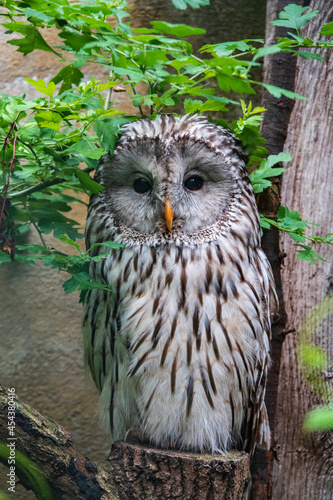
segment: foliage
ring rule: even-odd
[[[146,115],[152,118],[161,113],[175,113],[181,106],[186,113],[208,114],[217,113],[223,117],[216,120],[218,124],[229,127],[242,142],[249,157],[250,177],[257,195],[272,185],[271,178],[282,174],[283,168],[274,166],[291,158],[285,154],[264,158],[267,154],[259,128],[264,109],[244,103],[244,95],[253,95],[258,85],[263,86],[273,95],[304,99],[304,97],[283,89],[251,80],[251,70],[267,54],[286,52],[308,58],[323,59],[318,53],[308,50],[332,47],[333,42],[312,40],[301,37],[299,29],[318,13],[293,5],[287,6],[275,23],[297,31],[269,46],[263,46],[264,40],[244,40],[203,46],[197,55],[187,37],[202,35],[204,30],[185,25],[158,21],[151,22],[151,28],[131,29],[127,4],[125,0],[92,0],[77,2],[66,0],[2,0],[3,14],[7,19],[4,25],[8,32],[20,35],[8,41],[26,56],[37,49],[58,54],[65,66],[48,82],[25,78],[41,95],[33,99],[26,99],[24,94],[17,96],[0,95],[0,130],[2,157],[0,212],[0,263],[15,260],[26,263],[42,260],[46,265],[69,272],[72,276],[64,285],[66,292],[96,287],[87,274],[90,252],[82,252],[75,241],[82,237],[77,222],[68,216],[74,202],[84,203],[79,193],[98,193],[102,188],[88,175],[96,168],[99,158],[107,151],[113,151],[120,127],[125,123]],[[312,247],[317,242],[332,243],[332,237],[320,238],[305,235],[305,229],[311,227],[295,212],[281,206],[276,221],[262,216],[262,227],[267,228],[273,225],[286,232],[300,245],[299,257],[313,262],[319,257]],[[44,234],[50,234],[76,248],[77,255],[67,255],[46,245]],[[86,84],[84,80],[84,68],[89,62],[103,68],[110,74],[103,82],[92,79]],[[114,108],[117,92],[126,92],[138,114],[128,115]],[[209,0],[173,0],[173,4],[180,9],[207,5]],[[52,47],[45,41],[41,29],[58,29],[58,46]],[[229,103],[239,106],[243,116],[230,124],[226,121]],[[25,235],[32,226],[37,231],[42,245],[24,244]],[[333,31],[329,22],[320,30],[325,37]],[[240,102],[230,100],[229,91],[240,94]],[[217,94],[213,79],[219,90]],[[303,245],[308,240],[312,245]]]
[[[22,453],[15,449],[15,467],[20,477],[24,476],[34,494],[35,493],[37,500],[56,500],[49,485],[45,477],[38,468],[35,463]],[[0,443],[0,462],[7,466],[8,466],[10,454],[10,449],[8,443]],[[0,500],[5,500],[10,497],[4,494],[2,496],[0,491]]]
[[[177,8],[181,10],[185,10],[188,6],[190,6],[194,8],[198,8],[202,6],[206,6],[209,5],[210,1],[208,0],[172,0],[172,2],[175,8]]]
[[[304,428],[307,432],[320,431],[333,431],[333,406],[327,405],[323,405],[314,409],[307,414],[304,424]]]
[[[311,225],[318,225],[310,222],[306,222],[302,220],[298,211],[293,211],[282,205],[280,205],[277,214],[277,221],[261,216],[261,226],[268,229],[272,225],[283,231],[287,232],[292,239],[297,242],[297,246],[301,248],[298,252],[298,256],[301,260],[308,261],[316,265],[316,259],[323,260],[315,251],[313,247],[316,243],[324,243],[333,244],[333,235],[329,234],[325,237],[314,236],[310,236],[305,233],[305,228],[310,229]],[[310,242],[312,246],[301,244],[307,241]]]
[[[312,342],[312,335],[322,322],[333,313],[333,295],[326,298],[313,309],[308,315],[304,321],[298,333],[297,348],[297,356],[300,369],[309,386],[325,403],[311,410],[306,416],[303,427],[306,432],[333,430],[333,390],[331,385],[324,380],[325,370],[329,369],[329,360],[325,351],[321,348]]]

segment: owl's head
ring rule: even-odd
[[[209,227],[218,221],[227,220],[230,213],[248,181],[243,155],[240,146],[229,130],[211,123],[204,117],[197,116],[177,118],[171,115],[161,115],[154,120],[144,119],[123,126],[114,154],[105,158],[96,174],[96,180],[105,187],[100,196],[105,208],[112,215],[114,227],[125,228],[144,235],[157,233],[168,238],[172,235],[192,235]]]

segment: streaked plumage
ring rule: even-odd
[[[104,246],[96,247],[94,252],[109,252],[110,256],[90,265],[94,279],[108,285],[112,291],[94,290],[88,292],[85,304],[84,331],[85,358],[101,396],[102,412],[111,430],[113,440],[123,440],[130,430],[142,440],[161,447],[174,446],[181,449],[221,454],[232,448],[251,450],[256,446],[267,447],[270,441],[269,428],[264,400],[267,370],[269,362],[270,318],[278,306],[270,265],[260,246],[259,216],[240,146],[228,130],[210,123],[203,117],[160,116],[153,121],[145,119],[124,126],[113,156],[106,155],[101,161],[95,177],[106,189],[91,198],[86,229],[87,248],[96,242],[115,241],[125,245],[119,251]],[[149,192],[136,192],[133,187],[139,178],[139,190],[146,189],[147,181],[152,186]],[[184,183],[197,188],[193,191],[186,188]]]

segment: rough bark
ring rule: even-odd
[[[173,451],[157,450],[134,443],[114,442],[108,461],[96,464],[85,457],[75,448],[69,434],[62,427],[22,402],[16,399],[15,432],[16,450],[28,457],[38,468],[46,478],[57,500],[72,500],[81,498],[88,500],[118,500],[170,499],[174,498],[204,500],[241,500],[247,498],[250,480],[249,456],[245,452],[231,451],[227,457],[220,457]],[[0,442],[8,443],[8,392],[0,385]],[[28,490],[31,486],[26,475],[16,466],[16,474]],[[1,459],[6,464],[6,459]]]
[[[275,427],[276,407],[282,345],[286,334],[286,314],[283,296],[281,278],[281,263],[279,239],[279,232],[277,228],[272,228],[268,231],[265,231],[262,240],[262,246],[272,266],[279,302],[279,314],[272,326],[271,354],[272,362],[268,377],[266,396],[266,402],[271,430],[271,449],[267,452],[257,449],[252,464],[253,490],[253,498],[257,500],[272,498],[272,475],[275,452]],[[262,133],[267,142],[265,146],[271,154],[278,154],[284,148],[290,116],[294,105],[294,101],[283,96],[276,98],[267,92],[263,93],[263,106],[266,110],[262,126]],[[289,90],[294,90],[294,86],[296,66],[296,58],[286,53],[278,53],[266,58],[264,74],[264,81],[273,85]],[[272,25],[270,21],[278,17],[278,13],[282,11],[287,4],[300,2],[287,0],[269,0],[267,6],[266,31],[266,45],[275,43],[277,37],[288,36],[287,33],[290,29]],[[260,212],[269,217],[274,219],[280,204],[280,178],[272,178],[273,185],[260,196],[258,202]]]
[[[198,455],[176,451],[164,451],[147,448],[140,445],[133,445],[125,443],[115,443],[112,448],[108,464],[108,468],[112,473],[118,488],[119,498],[135,500],[148,499],[169,499],[180,498],[186,500],[194,499],[199,500],[246,499],[250,483],[249,456],[244,452],[232,451],[226,458],[207,455]]]
[[[321,226],[310,229],[309,233],[324,236],[332,231],[332,210],[333,202],[332,179],[333,155],[333,94],[332,79],[333,51],[323,51],[324,61],[298,59],[295,87],[296,92],[307,97],[309,101],[296,101],[292,114],[284,150],[291,153],[293,159],[283,176],[282,187],[282,203],[292,209],[299,211],[304,220],[317,222]],[[302,500],[323,499],[333,499],[333,478],[332,471],[333,449],[333,433],[306,435],[301,431],[305,415],[320,399],[311,391],[301,375],[296,354],[297,333],[288,335],[283,347],[277,407],[276,431],[278,444],[278,461],[274,466],[274,499]],[[301,261],[297,256],[294,242],[286,235],[282,240],[282,249],[287,254],[282,271],[283,290],[290,327],[297,331],[310,310],[333,291],[332,247],[322,245],[315,249],[327,262],[319,261],[317,265]],[[310,5],[312,10],[320,9],[319,13],[301,33],[303,37],[323,38],[317,33],[323,23],[333,22],[333,1],[313,0]],[[330,359],[330,366],[324,375],[327,381],[332,380],[333,339],[331,333],[333,329],[332,313],[313,333],[313,341],[326,350]]]

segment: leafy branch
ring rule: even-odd
[[[269,229],[271,225],[275,226],[281,231],[288,233],[293,240],[297,242],[297,246],[301,248],[298,252],[298,256],[301,260],[308,261],[316,265],[316,259],[324,261],[324,259],[317,254],[313,248],[316,243],[324,243],[333,245],[333,235],[329,234],[324,237],[314,236],[310,236],[305,233],[305,228],[310,229],[310,225],[317,225],[317,224],[306,222],[302,220],[298,211],[293,211],[282,205],[280,205],[277,215],[277,219],[276,221],[267,217],[261,216],[261,226],[264,228]],[[312,246],[301,244],[307,241],[311,242]]]
[[[79,244],[62,234],[58,239],[76,248],[78,255],[69,255],[59,251],[48,248],[42,238],[43,245],[33,244],[25,244],[17,245],[17,250],[21,252],[15,258],[20,262],[26,264],[30,264],[40,260],[47,266],[70,274],[71,278],[64,282],[63,286],[65,293],[70,293],[77,290],[81,291],[80,301],[82,301],[87,290],[99,288],[100,289],[109,290],[109,287],[100,283],[93,281],[88,271],[90,261],[96,262],[110,255],[110,249],[118,249],[123,246],[115,242],[94,243],[87,251],[81,251]],[[94,256],[90,255],[92,249],[103,245],[106,251]],[[11,261],[9,256],[5,253],[0,254],[0,264]],[[35,226],[38,232],[38,228]]]
[[[284,170],[278,163],[290,161],[290,156],[284,153],[266,158],[268,152],[259,129],[264,109],[245,102],[244,95],[254,94],[258,85],[264,86],[274,97],[305,98],[290,91],[251,80],[251,71],[264,56],[278,52],[288,52],[302,57],[322,59],[322,55],[307,50],[333,47],[333,41],[314,41],[301,36],[300,29],[318,13],[294,4],[287,6],[274,23],[295,31],[271,46],[263,46],[264,41],[258,38],[204,45],[196,55],[187,37],[202,35],[205,31],[196,27],[159,21],[151,21],[151,28],[132,29],[125,19],[129,17],[126,0],[91,0],[89,4],[67,0],[43,2],[36,0],[2,0],[1,4],[7,21],[3,24],[7,30],[20,36],[8,41],[26,56],[35,50],[53,52],[65,61],[65,65],[49,82],[25,78],[42,96],[28,101],[24,95],[11,97],[0,94],[0,136],[2,155],[2,199],[0,220],[6,219],[1,229],[1,247],[0,262],[6,262],[15,255],[16,260],[26,263],[38,260],[71,274],[67,290],[93,288],[86,273],[87,253],[71,256],[47,248],[43,235],[52,233],[58,239],[67,238],[67,243],[83,237],[78,223],[67,216],[74,202],[81,202],[80,193],[98,193],[102,188],[89,175],[96,167],[101,156],[108,150],[112,155],[122,124],[138,119],[137,114],[153,118],[160,113],[175,113],[175,105],[182,106],[186,113],[210,114],[218,114],[217,124],[230,128],[243,145],[249,158],[250,178],[257,197],[265,189],[272,189],[272,178],[279,176]],[[318,242],[332,244],[332,237],[307,236],[305,232],[310,226],[300,218],[299,214],[281,206],[275,221],[262,215],[261,224],[265,229],[273,225],[288,233],[300,245],[299,258],[313,262],[320,258],[312,248]],[[84,84],[82,69],[89,62],[108,68],[109,76],[103,83],[94,79]],[[126,92],[133,105],[133,114],[127,114],[115,109],[112,100],[117,92]],[[21,239],[32,225],[40,236],[42,245],[23,245]],[[59,33],[58,45],[52,48],[44,39],[40,30],[56,27]],[[177,8],[208,6],[208,0],[172,0]],[[228,104],[238,105],[242,115],[230,124],[228,118]],[[320,31],[325,37],[333,34],[332,23],[328,23]],[[229,98],[230,90],[241,95],[239,102]],[[147,91],[141,94],[136,86],[143,83]],[[66,194],[69,188],[76,196]]]

